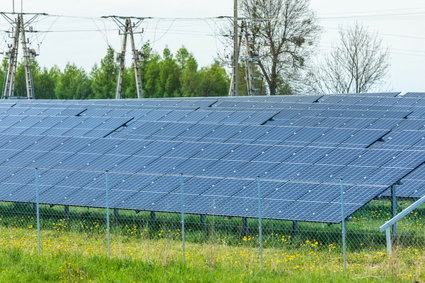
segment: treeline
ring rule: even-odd
[[[143,48],[144,59],[140,66],[142,76],[144,97],[151,98],[167,97],[218,96],[227,95],[230,82],[226,71],[217,60],[209,66],[200,68],[195,58],[186,48],[182,47],[174,54],[166,47],[161,55],[153,51],[149,44],[145,44]],[[56,66],[49,69],[45,67],[40,67],[36,61],[32,62],[35,97],[39,99],[101,99],[114,98],[115,94],[118,71],[118,66],[114,57],[114,52],[113,48],[108,48],[105,57],[88,72],[74,64],[68,63],[62,71]],[[122,98],[137,98],[134,72],[132,66],[125,69],[123,79]],[[15,86],[15,96],[26,96],[26,87],[24,66],[20,63],[17,68]],[[5,74],[8,65],[3,61],[3,66],[0,70],[0,79],[1,89],[3,89]]]

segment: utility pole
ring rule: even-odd
[[[259,63],[259,58],[258,53],[253,50],[249,31],[251,30],[248,22],[243,20],[241,28],[243,36],[245,43],[245,49],[246,53],[242,60],[245,62],[245,76],[247,91],[247,95],[250,96],[258,95],[260,89],[255,87],[259,85],[258,84],[259,77],[255,77],[254,70],[254,66]]]
[[[38,13],[30,15],[34,16],[26,22],[24,20],[24,13],[18,13],[15,19],[8,15],[15,15],[15,13],[5,13],[1,12],[0,15],[4,17],[12,26],[12,43],[8,45],[9,49],[5,54],[5,58],[8,61],[6,75],[2,92],[2,96],[5,100],[14,97],[14,88],[16,75],[19,44],[19,38],[21,42],[23,54],[23,61],[25,73],[27,97],[29,99],[34,99],[34,89],[31,66],[30,61],[37,55],[35,51],[30,49],[27,45],[28,43],[26,36],[26,28],[40,15],[47,15]]]
[[[134,32],[134,30],[140,25],[142,21],[150,18],[112,16],[104,16],[101,18],[112,18],[117,25],[120,29],[120,33],[123,37],[122,42],[121,52],[117,54],[117,61],[119,65],[119,71],[117,81],[115,99],[121,99],[123,76],[125,68],[125,59],[127,44],[128,37],[130,37],[131,46],[132,52],[132,57],[133,65],[135,76],[137,96],[139,99],[143,98],[142,81],[139,64],[142,60],[144,56],[142,52],[138,51],[135,46],[134,34],[139,33],[143,33],[143,29],[141,32]],[[136,20],[135,24],[132,20]]]
[[[242,32],[244,35],[246,51],[245,64],[245,77],[246,81],[247,95],[250,96],[254,95],[253,92],[254,91],[253,84],[253,77],[252,58],[252,54],[249,42],[248,28],[247,23],[246,21],[243,21],[242,26]]]
[[[239,94],[238,87],[239,81],[238,77],[239,67],[239,46],[240,48],[239,41],[239,36],[238,15],[238,0],[234,0],[234,7],[233,28],[233,51],[232,66],[232,70],[231,87],[229,92],[229,96],[238,96]]]
[[[19,16],[16,20],[16,24],[12,30],[13,35],[12,38],[13,39],[12,44],[8,46],[10,50],[6,52],[5,57],[8,61],[7,70],[5,75],[5,79],[3,87],[2,96],[5,99],[7,99],[14,96],[14,85],[16,73],[19,42],[20,26],[21,22]]]
[[[30,64],[30,60],[36,56],[35,52],[31,52],[27,46],[27,42],[26,40],[24,22],[22,12],[19,16],[21,24],[21,42],[23,50],[23,58],[25,74],[26,81],[27,97],[29,99],[34,99],[34,87],[33,83],[32,70]]]

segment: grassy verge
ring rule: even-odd
[[[387,202],[373,202],[368,208],[357,212],[348,222],[348,274],[342,274],[341,225],[329,225],[321,223],[299,223],[296,232],[289,221],[264,220],[264,270],[259,270],[258,233],[258,223],[256,219],[248,219],[245,231],[241,226],[241,218],[207,216],[203,224],[198,215],[186,215],[186,264],[182,263],[180,214],[157,213],[154,219],[146,212],[121,211],[116,215],[111,212],[111,259],[107,258],[107,243],[104,209],[70,208],[70,216],[64,216],[64,210],[60,207],[41,206],[41,256],[37,256],[37,241],[36,222],[32,204],[0,204],[0,282],[62,281],[123,282],[327,282],[389,282],[412,281],[425,282],[425,266],[424,209],[416,211],[399,224],[400,235],[394,247],[395,255],[391,257],[385,254],[385,235],[376,228],[390,217]]]
[[[36,256],[36,235],[34,230],[19,228],[2,229],[0,247],[0,282],[62,281],[125,282],[206,282],[344,282],[350,281],[363,282],[400,282],[425,281],[425,254],[417,249],[407,248],[397,251],[394,257],[387,256],[383,251],[359,251],[349,253],[348,272],[346,276],[342,273],[342,259],[338,248],[330,246],[325,247],[315,242],[308,242],[295,249],[289,246],[278,249],[264,249],[264,269],[260,271],[258,261],[258,249],[247,246],[231,246],[223,244],[205,244],[187,243],[186,264],[182,264],[181,244],[178,240],[162,239],[137,239],[120,236],[113,237],[111,254],[112,258],[108,260],[104,235],[88,234],[73,232],[43,231],[41,256]]]
[[[119,259],[115,258],[109,259],[103,256],[83,256],[71,253],[58,253],[40,256],[40,257],[16,248],[12,249],[0,249],[0,282],[7,282],[119,282],[347,282],[351,281],[358,282],[411,282],[412,278],[387,274],[364,276],[350,273],[346,276],[339,272],[326,271],[292,272],[285,270],[280,271],[265,269],[264,270],[236,267],[225,265],[208,266],[191,263],[184,264],[180,261],[164,263],[131,259]]]

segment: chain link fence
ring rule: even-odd
[[[1,185],[0,221],[1,236],[0,245],[4,248],[21,248],[33,253],[47,254],[56,253],[74,253],[122,258],[130,258],[163,263],[179,261],[210,266],[224,265],[277,270],[310,271],[324,269],[336,272],[353,272],[375,265],[384,268],[391,265],[398,274],[414,275],[412,264],[424,264],[425,233],[424,226],[425,208],[421,207],[409,214],[392,228],[393,257],[387,255],[385,233],[379,231],[379,227],[396,214],[412,204],[414,200],[398,199],[396,204],[391,197],[376,198],[344,220],[349,205],[345,202],[347,196],[354,193],[350,186],[339,180],[339,197],[334,202],[342,220],[338,223],[318,223],[295,220],[289,221],[268,219],[264,214],[264,201],[274,196],[264,194],[267,182],[253,178],[241,183],[230,180],[192,178],[181,175],[162,178],[152,175],[42,169],[1,167]],[[236,202],[228,201],[242,189],[246,189],[244,198],[238,198]],[[231,217],[226,215],[238,215],[238,207],[244,207],[243,215]],[[140,212],[140,207],[147,208]]]

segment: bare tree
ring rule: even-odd
[[[389,53],[387,49],[383,48],[382,39],[376,34],[372,34],[363,26],[357,24],[353,26],[339,31],[339,42],[324,60],[323,64],[311,75],[313,83],[313,90],[323,93],[365,93],[375,88],[382,83],[386,76],[389,68]]]
[[[310,0],[242,0],[241,5],[242,14],[252,23],[248,27],[248,31],[250,38],[249,48],[251,52],[258,56],[258,64],[268,86],[269,94],[273,95],[284,92],[293,92],[296,84],[300,77],[300,73],[305,67],[305,63],[314,49],[314,45],[319,34],[319,27],[316,23],[316,17],[309,7]]]

